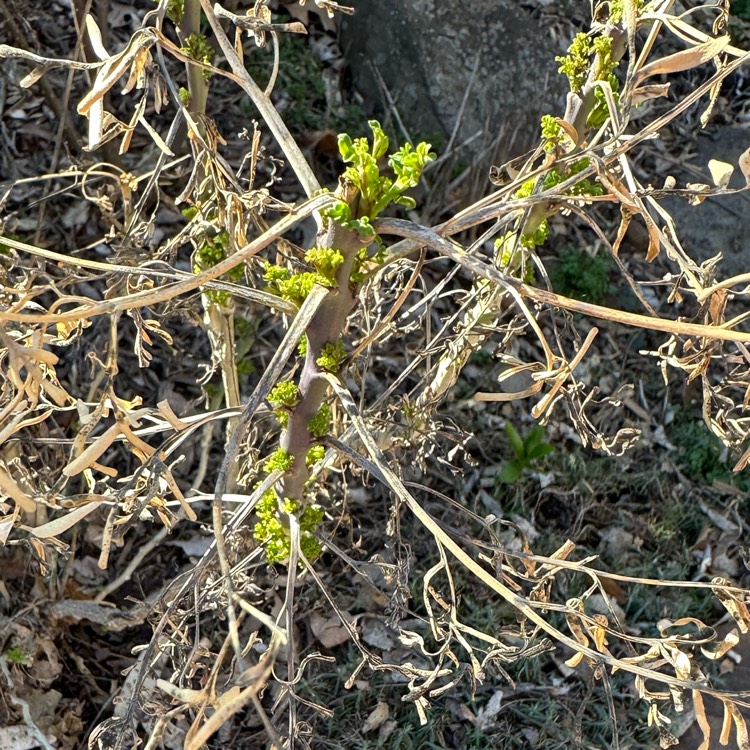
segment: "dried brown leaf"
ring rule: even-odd
[[[584,654],[580,652],[577,652],[563,663],[567,666],[573,668],[577,667],[584,658]]]
[[[710,649],[705,646],[701,646],[701,651],[708,659],[717,660],[723,657],[724,655],[738,644],[740,640],[738,630],[734,628],[725,635],[725,636],[720,643],[716,644],[714,648]]]
[[[99,507],[103,501],[94,501],[75,509],[60,517],[34,528],[30,529],[31,533],[36,537],[42,539],[55,537],[71,528],[79,521],[84,518]]]
[[[558,124],[562,129],[568,137],[572,143],[578,146],[579,144],[579,134],[575,127],[562,118],[555,118]]]
[[[607,633],[606,628],[608,625],[608,621],[605,615],[595,615],[594,618],[597,622],[598,626],[589,627],[595,644],[598,651],[603,652],[607,651],[606,646],[608,642],[606,637]]]
[[[724,588],[717,588],[714,593],[720,601],[731,615],[735,621],[741,633],[745,634],[750,632],[750,611],[747,604],[731,591]],[[712,583],[722,586],[728,586],[729,582],[725,579],[719,578],[713,578]]]
[[[733,702],[727,701],[731,715],[735,725],[736,737],[738,750],[750,750],[750,737],[748,733],[747,725],[745,720],[737,705]]]
[[[149,48],[155,41],[154,35],[148,30],[144,30],[134,35],[125,49],[117,55],[110,57],[104,65],[100,68],[91,91],[81,99],[77,107],[78,114],[87,115],[95,103],[100,102],[105,95],[130,68],[135,59],[140,61],[144,48]]]
[[[314,635],[325,648],[332,648],[346,642],[350,637],[349,629],[343,625],[339,617],[335,615],[329,618],[323,616],[315,611],[310,618],[310,626]],[[351,616],[344,612],[343,614],[351,623]]]
[[[739,166],[742,173],[746,181],[746,185],[750,185],[750,148],[749,148],[741,154],[738,160]]]
[[[155,449],[135,434],[126,421],[122,420],[119,424],[120,430],[123,435],[131,445],[134,452],[142,461],[154,455]]]
[[[165,154],[170,157],[174,156],[174,152],[169,147],[159,134],[147,120],[144,116],[140,116],[139,121],[148,132],[157,147]]]
[[[361,731],[364,734],[378,729],[385,722],[389,715],[389,708],[388,704],[380,700],[373,711],[368,716],[362,726]]]
[[[663,84],[652,84],[643,86],[633,91],[632,98],[632,104],[637,105],[656,98],[662,98],[668,96],[670,84],[668,82]]]
[[[709,299],[709,314],[711,322],[716,325],[722,325],[724,321],[724,313],[729,295],[726,289],[719,289],[712,293]],[[712,513],[717,516],[716,512],[706,509],[710,517]],[[716,523],[715,519],[712,516],[712,520]],[[720,528],[724,528],[722,525]]]
[[[21,88],[29,88],[41,79],[48,69],[46,66],[38,66],[25,76],[19,83]]]
[[[110,56],[104,45],[100,29],[95,19],[91,14],[87,14],[85,18],[85,24],[92,50],[101,61],[107,60]]]
[[[121,430],[120,425],[114,424],[101,435],[76,458],[71,461],[63,468],[62,473],[69,478],[75,476],[91,466],[114,442],[120,434]]]
[[[729,163],[714,159],[708,161],[708,167],[713,181],[716,186],[720,188],[724,188],[728,185],[735,168]]]
[[[5,545],[12,529],[13,528],[20,513],[20,506],[16,505],[12,514],[0,518],[0,545]]]
[[[732,717],[728,701],[722,701],[724,711],[723,716],[722,727],[719,740],[719,744],[723,746],[728,745],[731,735],[732,721]]]
[[[176,415],[167,399],[165,399],[157,403],[157,408],[159,412],[176,431],[179,432],[188,427],[188,423],[183,421]]]
[[[686,187],[694,193],[688,197],[688,202],[693,206],[700,205],[708,196],[704,194],[711,192],[711,187],[707,184],[703,183],[687,183]]]
[[[692,693],[694,711],[698,725],[703,735],[703,741],[697,750],[710,750],[711,727],[706,714],[703,698],[699,690],[693,690]]]
[[[35,511],[37,506],[36,502],[16,483],[5,466],[0,463],[0,492],[13,500],[23,511],[31,513]]]
[[[668,74],[688,70],[702,64],[719,54],[729,43],[730,37],[727,35],[715,38],[660,59],[646,65],[636,74],[636,85],[647,78],[659,74]]]
[[[136,50],[130,69],[128,80],[122,90],[123,95],[129,93],[133,88],[142,89],[145,87],[147,79],[147,71],[152,62],[152,57],[148,47],[141,47]]]

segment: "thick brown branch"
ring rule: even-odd
[[[343,333],[347,318],[356,301],[356,293],[351,287],[350,278],[356,255],[363,245],[358,233],[331,222],[331,226],[318,240],[318,246],[337,248],[345,258],[336,273],[337,289],[332,291],[318,309],[307,330],[307,352],[299,383],[300,400],[290,415],[288,426],[281,439],[281,447],[294,457],[292,469],[286,473],[282,481],[281,496],[299,499],[310,474],[306,459],[313,440],[308,429],[309,422],[318,412],[327,393],[328,385],[323,376],[323,371],[317,361],[321,355],[326,344],[335,343]]]

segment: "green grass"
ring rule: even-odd
[[[602,303],[613,290],[612,277],[617,268],[615,261],[608,255],[601,253],[593,255],[584,250],[575,248],[565,248],[560,251],[556,263],[550,265],[549,275],[554,289],[558,293],[571,298],[596,304]]]
[[[366,129],[367,120],[360,106],[353,104],[345,104],[336,112],[329,111],[324,80],[324,65],[314,53],[306,37],[289,34],[280,36],[280,61],[278,77],[274,90],[274,98],[283,95],[285,99],[284,119],[292,131],[319,131],[330,129],[340,132],[363,133]],[[249,71],[258,82],[266,82],[272,67],[272,53],[269,45],[266,49],[253,49],[253,57],[248,66]],[[240,107],[249,116],[258,116],[249,100],[245,98]]]
[[[750,480],[746,473],[735,474],[732,469],[734,463],[729,456],[725,457],[723,444],[706,426],[700,413],[690,410],[680,409],[675,412],[674,419],[667,432],[668,437],[679,449],[678,464],[685,475],[693,481],[710,485],[716,480],[731,484],[747,492],[750,488]]]
[[[635,700],[631,677],[620,673],[609,676],[615,714],[613,723],[603,683],[588,676],[585,666],[577,670],[576,676],[564,679],[548,654],[501,665],[520,688],[515,692],[497,668],[473,693],[466,673],[450,692],[433,700],[423,727],[413,705],[402,700],[409,688],[388,673],[361,672],[360,687],[344,690],[345,681],[359,663],[359,652],[349,643],[336,651],[337,665],[316,664],[299,687],[301,696],[332,709],[332,718],[305,716],[314,726],[313,748],[350,748],[354,750],[438,748],[521,750],[569,750],[578,736],[582,748],[612,748],[615,731],[624,750],[647,750],[658,745],[657,731],[646,723],[647,704]],[[566,444],[545,458],[545,469],[553,473],[559,505],[540,499],[538,483],[526,472],[511,484],[498,484],[494,490],[507,518],[516,514],[533,521],[540,534],[531,545],[534,552],[550,556],[570,535],[578,545],[573,559],[598,554],[595,566],[638,578],[690,580],[696,568],[691,549],[706,520],[689,493],[672,493],[673,479],[648,452],[631,454],[627,460],[608,457]],[[718,614],[715,598],[705,589],[671,588],[622,582],[624,619],[644,636],[657,636],[656,623],[662,618],[696,617],[710,625]],[[453,563],[451,570],[460,601],[459,617],[464,624],[491,634],[517,624],[514,608],[490,593],[470,574]],[[670,438],[680,449],[679,462],[698,480],[705,481],[713,472],[728,470],[715,468],[719,449],[703,425],[688,414],[676,417]],[[402,518],[401,534],[411,547],[415,569],[410,581],[409,617],[426,615],[422,599],[422,575],[438,560],[427,533],[413,520]],[[362,735],[361,726],[380,701],[385,702],[396,727],[385,742],[378,741],[378,730]],[[558,576],[553,586],[553,602],[581,595],[590,585],[589,577],[567,571]],[[502,706],[492,726],[482,731],[460,713],[462,705],[476,717],[497,690],[503,690]],[[621,527],[639,541],[623,554],[609,553],[597,533],[608,527]],[[472,521],[440,511],[437,503],[429,510],[467,537],[489,538]],[[563,615],[550,611],[546,616],[557,629],[568,631]],[[443,572],[431,581],[436,590],[446,596],[447,586]],[[414,658],[401,652],[394,632],[395,653],[385,655],[391,660]],[[499,433],[498,439],[506,443],[498,452],[513,455],[508,434]],[[438,650],[425,625],[423,632],[427,649]],[[464,663],[467,655],[458,644],[454,644],[455,655]],[[624,654],[622,642],[609,643],[616,653]],[[570,654],[557,648],[558,661]],[[472,508],[482,516],[482,506]]]
[[[731,0],[731,13],[735,15],[742,20],[750,22],[750,0]]]
[[[316,720],[312,747],[317,750],[345,748],[349,750],[411,750],[454,748],[465,750],[569,750],[572,738],[578,734],[584,748],[611,747],[613,732],[617,731],[622,746],[634,750],[655,747],[656,733],[646,723],[646,707],[635,703],[628,687],[628,678],[618,674],[610,679],[612,693],[620,709],[617,728],[613,724],[601,682],[573,679],[561,683],[559,675],[546,660],[527,660],[510,667],[509,672],[518,686],[517,692],[501,678],[486,680],[472,696],[468,690],[459,688],[431,702],[425,725],[421,725],[414,706],[402,700],[407,690],[405,685],[396,683],[387,675],[362,673],[360,687],[343,690],[348,671],[357,660],[356,650],[350,647],[345,662],[331,669],[327,665],[299,685],[301,696],[327,706],[333,713],[331,717]],[[378,729],[363,735],[360,728],[380,700],[389,706],[388,721],[396,721],[396,727],[384,743],[378,740]],[[499,689],[503,691],[501,707],[492,724],[483,731],[469,720],[467,714],[477,716]]]

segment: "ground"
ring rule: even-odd
[[[522,553],[580,561],[623,578],[608,578],[591,594],[592,579],[573,566],[550,575],[549,603],[560,606],[585,595],[599,614],[622,621],[634,644],[688,617],[717,627],[723,638],[734,621],[707,584],[718,576],[746,588],[750,574],[742,545],[750,512],[747,473],[732,470],[745,445],[729,450],[704,425],[700,390],[672,368],[663,372],[653,354],[665,335],[605,321],[575,376],[584,389],[599,388],[586,413],[596,431],[621,438],[610,454],[583,444],[562,398],[538,424],[530,415],[534,400],[480,401],[475,394],[498,392],[509,353],[522,359],[532,345],[526,337],[488,339],[473,355],[431,423],[413,407],[421,375],[408,375],[407,366],[452,309],[447,296],[434,304],[431,321],[412,311],[364,358],[351,358],[351,385],[390,459],[423,507],[457,539],[470,542],[477,555],[502,547],[496,570],[506,565],[532,581]],[[276,677],[252,707],[231,717],[206,746],[259,749],[268,743],[264,711],[285,731],[285,689],[294,682],[298,739],[315,748],[613,748],[655,748],[660,738],[629,676],[566,663],[574,653],[530,630],[520,638],[517,613],[451,559],[446,568],[434,536],[359,467],[353,466],[327,484],[325,535],[330,545],[311,572],[296,579],[294,647],[279,646]],[[162,735],[164,747],[182,747],[196,713],[185,694],[165,693],[165,685],[229,695],[241,668],[229,663],[224,595],[215,563],[202,569],[194,609],[175,607],[156,654],[144,651],[170,602],[169,585],[196,570],[212,539],[210,502],[196,500],[197,521],[187,519],[177,503],[129,517],[104,560],[112,517],[106,504],[64,528],[36,538],[27,531],[65,516],[52,500],[19,518],[3,500],[0,603],[0,747],[43,747],[34,726],[58,748],[84,747],[94,733],[106,748],[134,694],[139,700],[138,731]],[[0,226],[5,237],[89,260],[124,264],[191,271],[188,242],[169,243],[187,224],[177,199],[190,177],[177,157],[160,171],[160,200],[143,205],[148,233],[124,236],[121,171],[99,169],[100,158],[146,178],[160,153],[144,129],[135,130],[129,152],[121,157],[112,142],[93,155],[82,149],[85,122],[74,111],[91,81],[60,69],[46,73],[43,86],[18,87],[29,66],[16,60],[3,60]],[[17,481],[55,499],[74,436],[83,433],[102,389],[152,409],[165,400],[178,419],[222,410],[222,388],[199,296],[169,302],[152,315],[165,335],[133,316],[95,318],[83,333],[57,329],[55,373],[61,388],[76,396],[67,408],[0,443],[2,466],[22,471]],[[284,40],[276,97],[278,106],[323,183],[333,188],[339,170],[335,133],[368,134],[326,13],[286,4],[274,6],[275,20],[308,23],[311,34]],[[557,218],[540,255],[557,293],[595,304],[635,310],[638,304],[613,261],[586,226]],[[253,152],[267,207],[253,231],[276,219],[274,201],[295,202],[303,197],[293,174],[265,131],[253,146],[255,109],[235,86],[218,81],[207,112],[227,142],[220,154],[234,170]],[[238,567],[234,585],[249,604],[239,628],[254,669],[268,646],[259,612],[280,619],[290,578],[284,566],[268,566],[260,556],[249,523],[231,538],[230,558]],[[48,56],[72,57],[78,38],[66,2],[42,7],[16,0],[0,0],[3,41]],[[46,308],[61,290],[97,300],[154,286],[154,277],[131,280],[98,271],[75,278],[62,263],[32,264],[4,245],[2,271],[5,288],[38,275],[46,286],[39,298]],[[233,310],[241,392],[246,400],[282,340],[281,317],[245,298]],[[224,448],[224,421],[186,443],[172,470],[179,487],[211,493]],[[454,654],[436,656],[444,643],[429,625],[450,623],[453,601],[465,627],[494,636],[509,650],[488,661],[479,680],[468,648],[452,640]],[[105,46],[119,50],[153,4],[110,1]],[[634,278],[660,283],[670,268],[665,258],[646,262],[644,237],[633,229],[619,255]],[[460,163],[432,178],[423,223],[447,219],[444,207],[468,200],[454,180]],[[745,688],[749,653],[746,640],[707,667],[716,686],[730,690]],[[370,332],[406,285],[416,261],[397,267],[356,326]],[[540,325],[569,349],[592,331],[593,321],[576,313],[556,318],[540,310]],[[452,668],[444,690],[426,704],[403,664],[428,671],[440,658]],[[242,459],[251,468],[275,443],[278,425],[268,413],[254,426]],[[683,714],[669,713],[683,749],[699,748],[701,737],[690,706]],[[128,478],[139,464],[132,452],[116,442],[100,463]],[[446,260],[429,257],[419,279],[425,294],[437,289],[452,269]],[[68,510],[83,506],[97,490],[74,478],[64,490]],[[304,225],[275,249],[281,256],[308,245],[314,229]],[[638,168],[663,182],[660,147],[644,153]],[[714,117],[737,118],[739,103],[726,94]],[[258,48],[248,66],[254,72],[268,69],[270,51]],[[684,154],[687,136],[676,131],[667,141],[668,153]],[[156,662],[145,682],[136,683],[137,668],[146,654]],[[603,206],[596,219],[615,232],[618,212]],[[472,278],[464,271],[455,274],[455,293],[471,288]],[[113,89],[110,104],[127,121],[126,104]],[[549,621],[564,630],[567,617],[552,606]],[[151,120],[164,136],[170,121],[165,112]],[[684,589],[653,581],[694,582]],[[709,718],[722,714],[707,698]],[[522,375],[507,391],[525,388]]]

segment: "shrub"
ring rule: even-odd
[[[119,139],[119,164],[94,167],[80,184],[108,227],[98,243],[116,249],[112,262],[68,255],[3,236],[2,436],[23,446],[56,444],[45,466],[22,448],[1,459],[0,484],[9,513],[3,526],[8,545],[34,549],[40,578],[54,576],[54,560],[69,551],[60,537],[101,508],[99,568],[108,568],[111,553],[151,520],[165,526],[210,524],[215,542],[191,569],[166,585],[153,609],[154,633],[122,689],[122,702],[91,736],[159,737],[189,716],[186,747],[203,747],[230,717],[251,704],[271,746],[291,742],[303,725],[297,685],[322,657],[315,651],[300,655],[296,623],[313,599],[334,611],[335,625],[309,624],[326,648],[349,638],[362,659],[347,685],[364,669],[397,673],[422,725],[431,702],[463,683],[470,688],[561,643],[570,669],[586,664],[596,679],[627,675],[664,747],[673,741],[668,713],[682,711],[687,697],[700,718],[704,693],[721,699],[741,745],[746,732],[734,694],[712,686],[701,660],[721,658],[736,642],[735,631],[723,639],[699,621],[659,621],[658,635],[634,637],[610,604],[604,613],[593,606],[610,579],[567,541],[550,556],[535,555],[518,523],[511,544],[503,544],[493,523],[436,489],[416,482],[417,469],[456,461],[469,440],[438,411],[472,353],[493,342],[507,377],[529,375],[522,391],[477,394],[480,402],[536,400],[530,414],[544,424],[554,411],[585,444],[613,455],[637,441],[637,429],[611,417],[623,404],[617,392],[604,400],[577,370],[599,334],[591,319],[657,332],[659,365],[702,380],[705,421],[729,449],[746,441],[748,374],[744,313],[733,316],[730,296],[744,297],[744,276],[717,282],[711,264],[698,265],[685,255],[658,199],[671,191],[697,202],[728,192],[727,181],[676,188],[643,186],[632,167],[641,147],[704,95],[715,100],[720,83],[745,59],[716,31],[726,19],[718,6],[713,27],[681,35],[684,51],[661,55],[658,38],[693,21],[640,1],[600,3],[590,32],[578,34],[559,63],[571,86],[565,111],[542,118],[538,148],[521,169],[491,170],[496,191],[436,228],[420,225],[413,194],[435,158],[429,143],[394,145],[375,120],[368,133],[339,134],[339,183],[323,189],[270,96],[278,70],[272,58],[261,89],[244,64],[252,46],[278,48],[278,34],[300,32],[298,22],[276,24],[263,1],[241,16],[209,2],[160,3],[119,53],[109,55],[93,18],[87,19],[88,39],[102,60],[89,64],[43,58],[3,45],[0,54],[33,65],[24,83],[32,86],[53,67],[89,70],[94,82],[77,107],[88,120],[89,151]],[[610,270],[603,261],[562,253],[554,292],[535,281],[553,217],[590,226],[614,257],[633,216],[640,216],[649,232],[648,262],[665,253],[672,270],[659,317],[646,303],[642,315],[604,306]],[[167,401],[141,395],[156,350],[194,346],[176,336],[181,324],[198,322],[226,401],[178,417]],[[343,567],[372,578],[390,597],[389,623],[398,631],[398,650],[367,643],[325,579],[325,572]],[[222,125],[209,118],[211,93],[232,83],[248,95],[279,150],[269,167],[258,128],[247,143],[247,173],[220,156]],[[454,581],[467,578],[514,616],[480,630],[470,624]],[[690,585],[713,593],[744,633],[750,626],[745,592],[721,577]],[[471,285],[443,296],[438,284],[418,284],[428,255],[462,268]],[[661,78],[716,60],[718,71],[676,102],[659,102],[666,92]],[[537,426],[525,440],[508,427],[515,454],[506,480],[551,450]],[[242,302],[258,321],[253,369],[238,360],[234,312]],[[435,563],[419,578],[410,567],[409,541],[398,531],[406,520],[430,540]],[[188,209],[177,235],[153,241],[156,204],[167,197]],[[364,549],[352,529],[378,533],[374,482],[392,502],[381,524],[393,538],[383,549]],[[367,375],[371,364],[387,360],[396,339],[406,353],[396,365],[382,366],[394,378],[374,395]],[[273,183],[282,156],[307,198],[294,202]],[[226,637],[215,642],[197,635],[216,610],[226,614]],[[119,378],[125,324],[140,376]],[[607,202],[619,210],[619,227],[599,226],[597,208]],[[94,377],[82,383],[74,353],[87,349]],[[189,445],[202,454],[194,475],[179,475]],[[419,593],[422,624],[408,619],[410,589]],[[316,222],[310,249],[297,248],[306,219]],[[489,259],[469,245],[476,229],[493,249]],[[688,299],[707,311],[702,322],[685,321]],[[581,595],[561,601],[556,592],[574,577]],[[169,170],[178,162],[192,167],[179,188]],[[367,500],[365,513],[345,506],[354,489]],[[660,589],[671,582],[624,576],[626,582]],[[181,122],[186,128],[185,158],[175,159]],[[633,121],[632,113],[647,101],[654,113]],[[93,177],[107,183],[98,194],[87,190]],[[332,1],[316,0],[330,14],[343,9]],[[127,76],[123,100],[115,96],[118,80]],[[226,442],[212,430],[226,420]],[[747,152],[739,165],[750,180]],[[243,395],[240,372],[252,379]],[[152,144],[136,144],[144,130]]]

